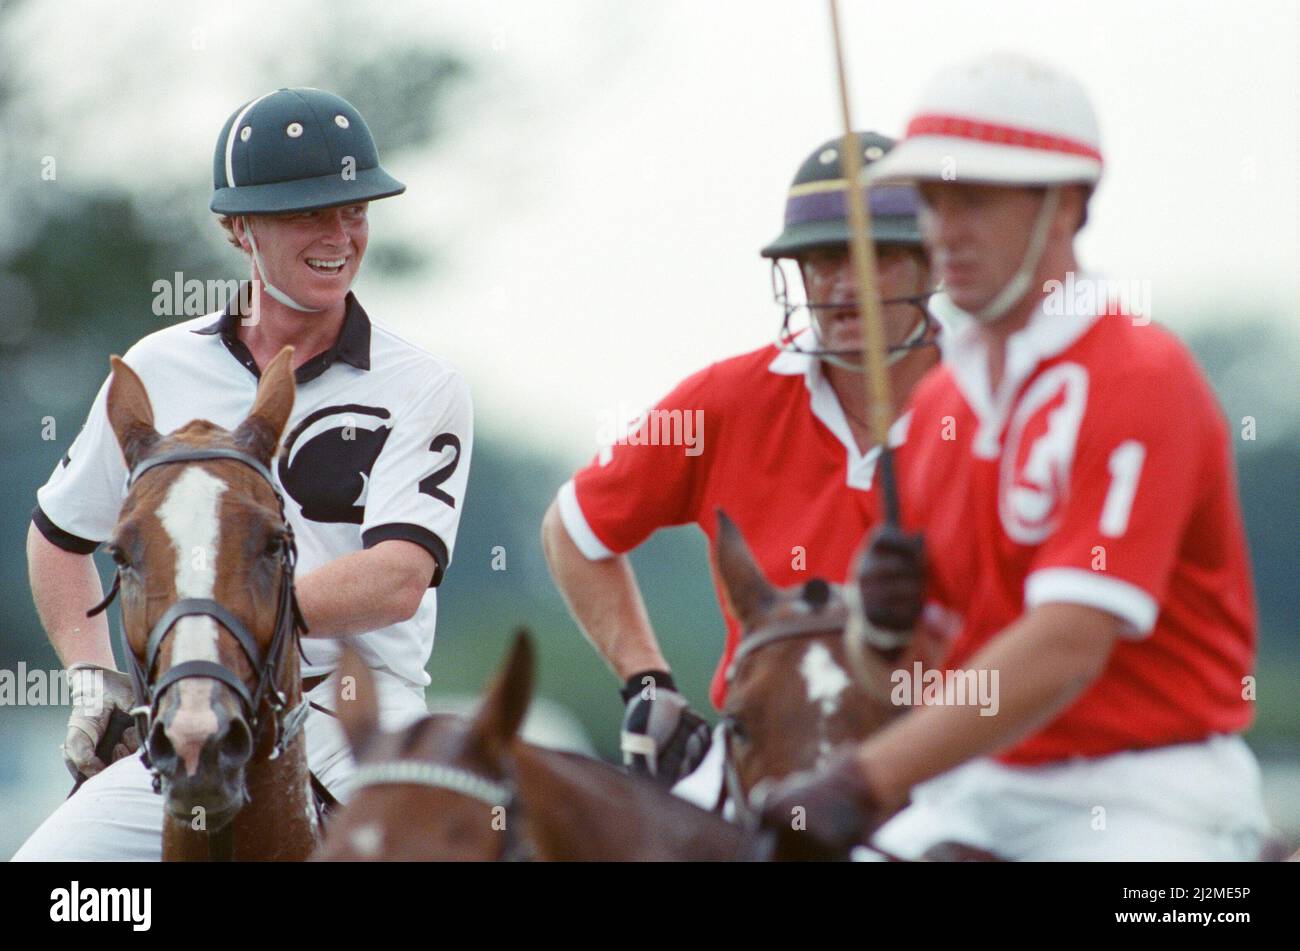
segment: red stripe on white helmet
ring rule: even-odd
[[[1088,144],[1061,136],[1007,125],[986,122],[958,116],[931,114],[917,115],[908,124],[905,134],[908,138],[925,135],[948,136],[1022,148],[1039,149],[1089,157],[1101,162],[1103,157],[1098,149]]]
[[[1002,54],[943,70],[930,82],[910,120],[904,140],[868,170],[871,180],[937,180],[1014,185],[1094,184],[1101,178],[1102,158],[1097,120],[1086,94],[1078,82],[1051,67],[1020,56]]]

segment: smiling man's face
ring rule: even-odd
[[[263,215],[249,216],[259,251],[268,273],[262,277],[305,307],[320,311],[337,305],[344,299],[358,271],[368,243],[368,203],[283,215]],[[236,232],[246,250],[251,250],[247,236],[240,222]]]

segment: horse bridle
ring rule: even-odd
[[[817,585],[825,586],[817,589],[814,611],[810,614],[788,619],[772,626],[761,635],[750,635],[741,642],[731,660],[725,676],[729,686],[734,679],[741,663],[744,659],[771,645],[788,641],[837,633],[845,629],[846,619],[824,610],[829,597],[829,586],[819,579],[814,579],[804,586],[806,594]],[[718,809],[730,798],[736,812],[736,820],[743,826],[751,830],[761,828],[760,810],[744,792],[732,753],[734,744],[735,718],[725,714],[721,721],[724,748],[723,753],[724,782]],[[903,861],[899,857],[872,844],[870,849],[890,861]]]
[[[220,602],[205,598],[182,598],[171,605],[150,629],[143,665],[130,645],[124,618],[120,634],[120,643],[132,680],[137,705],[131,710],[140,738],[143,764],[153,773],[154,792],[161,791],[161,776],[150,762],[147,745],[150,725],[156,717],[159,703],[166,690],[179,681],[199,677],[216,679],[230,688],[239,698],[256,744],[263,726],[269,722],[275,732],[269,759],[277,759],[301,730],[310,707],[305,699],[289,710],[288,697],[276,684],[285,652],[294,644],[300,648],[299,635],[307,631],[295,596],[293,583],[297,552],[292,530],[286,517],[283,497],[266,466],[250,455],[232,448],[177,449],[142,460],[131,472],[127,484],[129,490],[146,472],[159,466],[206,461],[236,461],[252,469],[272,488],[277,500],[284,529],[280,558],[281,574],[274,633],[265,655],[245,625]],[[257,675],[253,690],[228,666],[205,660],[186,661],[169,668],[155,684],[150,682],[164,639],[181,617],[209,616],[232,635]],[[92,617],[104,611],[119,592],[122,572],[119,567],[109,594],[86,614]],[[271,714],[268,721],[261,716],[264,704]]]
[[[734,680],[742,662],[759,651],[774,644],[837,633],[844,629],[845,619],[836,612],[826,612],[825,607],[829,597],[829,586],[819,579],[814,579],[805,586],[805,592],[817,592],[814,610],[809,614],[788,618],[772,626],[760,634],[750,634],[740,642],[727,668],[725,677],[729,687]],[[733,754],[737,721],[733,715],[724,715],[721,720],[724,780],[723,795],[733,803],[737,818],[743,824],[751,824],[757,820],[756,810],[743,789]]]
[[[530,861],[535,857],[531,845],[516,832],[521,811],[517,789],[512,779],[492,780],[469,770],[444,764],[410,760],[398,760],[360,765],[353,775],[351,786],[354,795],[364,788],[383,786],[410,785],[455,793],[504,811],[504,840],[498,861],[516,862]]]

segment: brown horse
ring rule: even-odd
[[[286,348],[265,368],[249,415],[233,432],[199,419],[164,437],[155,430],[152,407],[142,381],[116,356],[106,410],[130,472],[129,490],[110,547],[119,574],[100,611],[120,588],[125,661],[135,681],[137,726],[164,805],[163,859],[304,859],[316,844],[317,823],[301,726],[307,709],[302,698],[298,644],[301,621],[293,596],[294,541],[269,471],[295,398],[291,348]]]
[[[887,666],[879,664],[880,690],[867,691],[855,679],[855,669],[847,654],[843,634],[850,614],[838,587],[816,578],[801,586],[783,590],[773,587],[763,574],[735,524],[721,511],[714,555],[724,595],[743,632],[727,673],[728,689],[723,715],[727,792],[737,809],[743,810],[751,793],[761,781],[778,779],[796,771],[816,769],[838,745],[868,736],[901,710],[887,703]]]
[[[725,792],[741,820],[751,819],[751,799],[763,784],[798,771],[818,769],[837,746],[863,739],[907,708],[891,704],[889,678],[893,669],[909,669],[915,659],[932,664],[937,645],[923,636],[898,656],[885,656],[865,647],[854,657],[844,635],[851,616],[840,587],[815,578],[800,587],[778,590],[766,579],[734,523],[720,510],[714,558],[729,606],[742,627],[742,637],[727,673],[728,689],[723,718]],[[941,843],[926,852],[927,860],[985,860],[997,858],[986,852],[955,843]]]
[[[530,639],[521,631],[506,662],[472,718],[433,714],[397,735],[379,733],[374,687],[370,672],[352,652],[344,653],[339,684],[338,713],[359,764],[353,798],[334,816],[318,858],[325,860],[580,860],[679,860],[722,861],[755,856],[739,828],[611,765],[576,754],[545,749],[523,741],[518,734],[532,696],[534,660]]]

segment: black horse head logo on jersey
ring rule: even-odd
[[[303,517],[316,522],[362,524],[364,515],[366,491],[371,470],[391,431],[389,410],[382,407],[347,404],[319,409],[302,419],[287,437],[278,462],[278,475],[283,488],[300,506]]]

